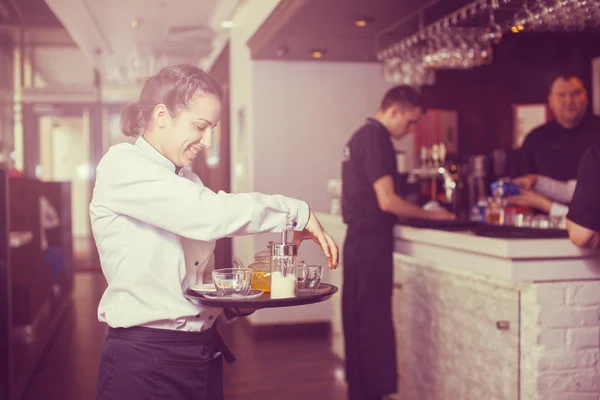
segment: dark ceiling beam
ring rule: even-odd
[[[3,0],[1,1],[0,2],[0,17],[3,22],[6,20],[10,19],[11,15],[11,10],[10,6],[8,6],[4,0]]]
[[[269,41],[277,35],[280,31],[299,11],[303,7],[313,0],[282,0],[264,22],[247,42],[251,52],[251,56],[253,59],[259,56],[264,47],[268,45]]]

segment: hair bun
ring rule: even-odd
[[[122,132],[127,136],[133,137],[138,136],[144,133],[146,126],[144,115],[144,111],[139,102],[134,102],[124,107],[121,113],[120,127]]]

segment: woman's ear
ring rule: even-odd
[[[164,104],[160,103],[154,108],[153,115],[153,120],[157,127],[161,128],[165,128],[170,122],[171,118],[169,112],[167,108]]]

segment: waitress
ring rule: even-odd
[[[101,358],[97,391],[98,400],[166,399],[183,400],[222,400],[222,359],[232,363],[234,359],[222,342],[215,328],[218,322],[230,322],[241,314],[237,311],[195,305],[183,296],[191,280],[203,275],[217,240],[222,237],[293,229],[296,243],[310,238],[320,244],[332,269],[338,262],[338,249],[305,202],[278,195],[214,193],[203,185],[198,176],[183,167],[190,166],[201,150],[210,147],[212,131],[219,119],[222,93],[216,81],[198,68],[188,65],[178,65],[165,68],[145,82],[139,101],[124,108],[121,118],[121,129],[126,136],[137,137],[134,144],[123,143],[112,147],[98,164],[96,182],[90,207],[91,226],[108,286],[99,304],[98,318],[109,326],[109,334]]]

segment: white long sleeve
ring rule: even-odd
[[[537,192],[551,199],[551,200],[566,204],[570,203],[576,186],[577,181],[575,179],[564,182],[560,181],[544,176],[538,176],[534,189]]]
[[[98,318],[113,327],[145,326],[164,329],[200,330],[209,329],[216,320],[230,320],[217,308],[202,307],[184,298],[184,292],[202,276],[214,249],[215,240],[228,236],[265,232],[279,232],[289,228],[300,230],[305,228],[310,212],[305,202],[278,195],[215,193],[205,187],[196,175],[186,170],[175,173],[175,166],[143,139],[139,138],[134,145],[124,143],[112,147],[98,165],[96,181],[90,206],[92,230],[108,285],[98,308]]]
[[[563,217],[567,215],[569,210],[568,206],[555,202],[553,202],[550,209],[549,214],[550,216],[555,217]]]
[[[216,194],[209,189],[177,175],[160,165],[153,162],[130,146],[123,146],[119,148],[112,148],[98,166],[95,193],[95,200],[103,203],[108,210],[117,214],[126,215],[143,222],[190,239],[210,241],[224,237],[264,232],[278,232],[288,229],[304,229],[309,217],[308,205],[304,202],[278,195],[266,195],[257,193],[241,194],[227,194],[223,192]]]

